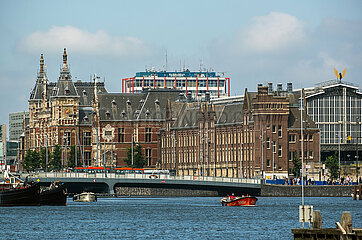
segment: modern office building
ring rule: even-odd
[[[18,141],[20,137],[23,133],[23,126],[25,118],[29,118],[29,113],[28,111],[25,111],[21,112],[9,113],[9,140],[12,141]]]
[[[210,93],[211,98],[230,96],[230,78],[224,76],[224,74],[218,74],[215,72],[209,72],[205,71],[193,72],[186,70],[179,72],[156,71],[150,70],[152,71],[138,72],[134,77],[122,79],[122,93],[139,93],[148,88],[150,89],[163,88],[178,89],[183,91],[184,93],[191,92],[194,98],[204,97],[206,92]]]

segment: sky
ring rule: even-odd
[[[0,5],[0,124],[8,124],[9,113],[28,110],[28,100],[39,70],[40,54],[44,54],[47,76],[51,82],[56,82],[59,75],[62,62],[63,48],[67,48],[68,60],[73,80],[89,81],[91,76],[96,73],[104,81],[108,92],[120,92],[122,85],[121,79],[134,76],[136,72],[152,68],[164,70],[167,51],[167,71],[179,70],[184,66],[192,71],[203,69],[212,69],[231,78],[231,95],[242,95],[246,88],[250,91],[256,91],[257,83],[282,83],[284,89],[287,82],[292,82],[294,88],[311,87],[318,83],[335,79],[334,68],[341,72],[345,67],[347,71],[344,80],[362,87],[362,0],[302,0],[274,0],[204,1],[200,0],[166,1],[157,0],[149,1],[94,1],[90,0],[34,1],[21,0],[15,1],[1,0]]]

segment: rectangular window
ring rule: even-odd
[[[71,132],[65,132],[63,138],[63,144],[67,146],[70,146],[71,142]]]
[[[290,134],[289,137],[289,142],[291,143],[295,143],[296,141],[296,135],[294,134]]]
[[[278,137],[281,138],[282,136],[282,127],[280,124],[278,127]]]
[[[152,164],[152,149],[147,148],[146,150],[145,148],[145,156],[148,166],[151,166]]]
[[[288,160],[291,161],[292,161],[294,156],[294,152],[289,152],[288,155]]]
[[[125,140],[125,129],[123,128],[118,128],[118,142],[124,142]]]
[[[276,144],[277,143],[273,142],[273,153],[276,153]]]
[[[267,137],[266,144],[266,148],[269,149],[270,149],[270,137]]]
[[[91,152],[87,151],[85,151],[84,154],[85,165],[87,166],[91,166],[92,165],[91,160]]]
[[[276,133],[276,126],[274,125],[272,125],[272,132],[275,133]]]
[[[281,157],[282,157],[282,145],[279,145],[278,152],[278,156]]]
[[[83,132],[84,144],[84,145],[88,146],[91,145],[91,132]]]
[[[313,151],[309,151],[309,158],[312,159],[313,159]]]
[[[266,161],[267,165],[267,167],[270,167],[271,166],[271,162],[270,159],[267,159],[267,163]]]
[[[145,128],[145,142],[151,142],[152,140],[152,129],[150,128]]]

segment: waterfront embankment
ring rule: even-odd
[[[350,197],[353,189],[353,185],[322,185],[324,186],[316,185],[304,185],[304,196],[307,197]],[[266,197],[297,197],[301,196],[302,190],[302,185],[277,185],[263,184],[261,188],[261,196]]]
[[[117,196],[137,196],[162,197],[160,196],[169,197],[216,197],[221,195],[218,191],[204,190],[182,189],[157,188],[138,187],[116,187],[115,192]],[[353,185],[326,185],[322,186],[312,185],[305,185],[304,188],[304,197],[350,197],[353,190]],[[261,187],[261,191],[260,196],[265,197],[300,197],[301,195],[302,185],[275,185],[263,184]]]

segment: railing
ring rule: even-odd
[[[21,177],[23,180],[27,176],[34,178],[82,178],[97,179],[101,178],[114,179],[151,179],[155,180],[159,179],[160,180],[176,180],[199,181],[215,182],[232,183],[238,183],[257,184],[261,183],[260,179],[234,178],[218,177],[196,176],[189,175],[185,176],[172,176],[165,174],[152,174],[154,175],[146,174],[122,174],[108,173],[106,178],[104,173],[78,173],[46,172],[42,172],[40,173],[23,173]]]

